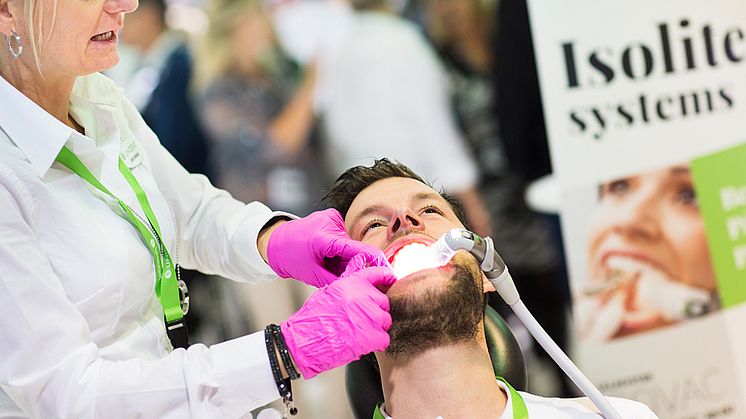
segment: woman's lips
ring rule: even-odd
[[[91,40],[95,42],[107,42],[116,41],[117,39],[117,35],[116,31],[112,30],[111,31],[107,31],[102,33],[100,33],[91,37]]]

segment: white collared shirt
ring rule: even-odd
[[[519,391],[527,407],[529,419],[599,419],[603,418],[593,404],[586,398],[563,399],[559,398],[546,398]],[[624,419],[659,419],[648,407],[641,403],[625,399],[609,397],[607,398],[618,411]],[[508,399],[503,412],[498,419],[514,419],[511,393],[506,384],[498,380],[499,386]],[[385,419],[394,419],[384,411],[384,404],[380,404],[380,411]],[[434,419],[448,419],[439,416]]]
[[[276,278],[255,248],[259,229],[276,213],[256,202],[246,205],[210,185],[205,176],[188,174],[161,145],[134,108],[111,81],[98,73],[77,79],[71,98],[71,114],[85,129],[85,137],[54,118],[0,77],[0,262],[0,417],[149,418],[235,418],[278,397],[261,332],[212,346],[197,345],[172,351],[164,329],[162,308],[154,292],[155,277],[152,257],[134,227],[117,213],[115,203],[54,160],[65,143],[112,193],[142,215],[136,196],[116,167],[120,152],[145,191],[162,229],[163,240],[174,259],[183,266],[241,281],[262,282]]]

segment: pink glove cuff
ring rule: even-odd
[[[389,267],[372,267],[357,272],[339,280],[313,294],[301,309],[279,325],[287,346],[303,378],[309,379],[322,372],[341,366],[358,359],[365,353],[385,350],[389,343],[389,337],[387,331],[391,325],[388,297],[377,288],[391,285],[396,279]]]

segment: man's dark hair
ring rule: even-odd
[[[403,163],[393,162],[386,158],[374,160],[373,166],[356,166],[349,169],[339,176],[330,190],[322,199],[323,204],[330,208],[336,209],[345,217],[352,203],[359,193],[375,182],[388,178],[397,177],[414,179],[428,186],[433,187]],[[457,198],[440,190],[440,195],[446,200],[461,223],[468,228],[462,205]]]

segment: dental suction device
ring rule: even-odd
[[[613,406],[557,345],[545,331],[528,310],[522,301],[506,265],[500,256],[495,250],[491,237],[483,238],[467,230],[458,228],[451,230],[430,246],[434,254],[442,264],[447,263],[458,250],[465,250],[471,253],[481,265],[481,269],[503,299],[508,304],[530,333],[567,375],[578,387],[597,407],[606,419],[623,419]]]

